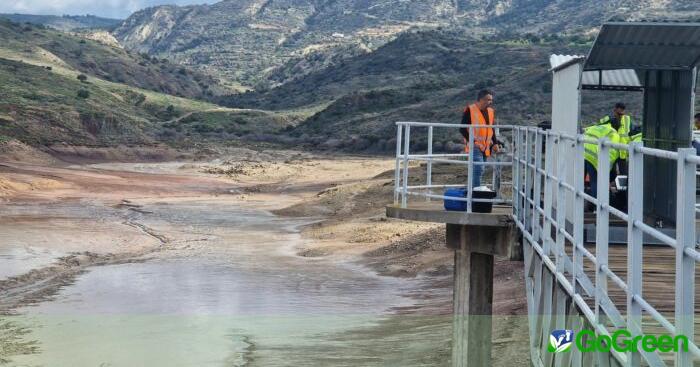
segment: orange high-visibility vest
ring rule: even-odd
[[[490,157],[492,140],[494,133],[493,128],[473,128],[474,146],[478,148],[484,153],[486,157]],[[471,118],[471,125],[486,125],[493,126],[495,119],[495,112],[493,108],[489,107],[487,108],[488,122],[476,104],[471,104],[465,108],[465,113],[469,111]],[[465,138],[465,152],[469,154],[469,141]]]

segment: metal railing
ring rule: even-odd
[[[689,350],[675,353],[675,366],[691,366],[694,358],[700,358],[700,350],[694,342],[695,263],[700,260],[700,254],[695,248],[696,239],[695,220],[696,185],[695,172],[700,160],[693,149],[680,149],[676,152],[642,147],[642,143],[615,144],[605,139],[599,141],[532,128],[520,127],[515,129],[514,176],[514,219],[527,244],[540,258],[599,334],[610,335],[606,321],[612,321],[614,328],[626,328],[634,337],[642,334],[642,317],[647,316],[657,322],[672,336],[685,335],[689,341]],[[677,206],[675,232],[673,236],[643,223],[644,157],[653,157],[675,161],[677,168]],[[650,236],[675,250],[675,320],[670,320],[649,303],[642,293],[644,236]],[[627,186],[628,204],[627,213],[610,205],[609,189],[610,149],[628,150],[629,172]],[[609,264],[609,237],[611,216],[625,223],[627,228],[627,267],[624,279],[612,271]],[[596,198],[584,191],[584,144],[597,144],[597,185],[599,189]],[[666,366],[660,355],[640,349],[636,352],[621,353],[612,349],[611,353],[623,366],[640,366],[643,359],[650,366]],[[584,241],[584,202],[595,204],[595,256],[586,248]],[[616,304],[608,295],[609,279],[625,293],[626,318],[619,311],[622,305]],[[590,261],[596,271],[592,282],[583,270],[584,258]],[[542,158],[529,154],[529,148],[539,152],[544,143],[547,148],[542,169]],[[569,167],[573,169],[574,175],[566,175]],[[587,301],[593,299],[593,308]],[[569,245],[571,256],[566,253]],[[540,192],[544,181],[544,193]]]
[[[695,268],[700,255],[696,248],[696,170],[700,160],[691,147],[674,152],[643,147],[642,143],[616,144],[605,139],[592,140],[580,135],[574,136],[530,127],[514,126],[494,126],[499,130],[509,130],[512,134],[512,152],[505,154],[506,160],[480,163],[472,161],[468,154],[433,154],[433,129],[438,128],[470,128],[469,151],[474,152],[473,130],[483,126],[409,122],[398,122],[397,139],[394,203],[406,208],[408,196],[422,196],[428,199],[448,199],[432,191],[449,187],[467,187],[467,211],[473,202],[490,202],[513,205],[513,218],[522,235],[526,252],[540,259],[540,265],[546,267],[598,334],[611,336],[609,327],[626,329],[635,337],[643,334],[642,320],[654,320],[673,337],[682,335],[688,338],[688,351],[680,351],[673,356],[675,366],[692,366],[694,359],[700,358],[700,350],[694,340],[695,300]],[[675,234],[644,223],[644,157],[676,161],[677,173],[677,200]],[[643,295],[643,243],[650,237],[675,252],[675,284],[667,287],[674,287],[674,318],[669,320]],[[473,199],[471,179],[476,164],[494,167],[512,167],[512,200],[499,197],[493,200]],[[610,149],[628,151],[627,210],[623,211],[611,205],[609,191]],[[610,217],[625,225],[627,237],[626,272],[622,277],[611,269],[609,250]],[[467,181],[448,185],[435,185],[432,179],[433,163],[467,165]],[[640,348],[636,351],[622,353],[611,349],[612,356],[624,366],[641,366],[643,361],[649,366],[665,366],[664,358],[656,352],[647,352]],[[597,144],[597,173],[598,192],[596,198],[585,190],[584,157],[585,144]],[[586,248],[584,210],[587,202],[595,207],[595,253]],[[427,154],[410,154],[411,127],[428,128]],[[413,161],[427,161],[425,185],[409,186],[409,164]],[[624,293],[624,302],[611,299],[608,290],[609,280]],[[529,285],[542,288],[541,280],[531,268],[526,277]],[[531,313],[538,309],[537,300],[528,295],[528,307]],[[584,260],[591,263],[592,280],[584,269]],[[495,169],[493,188],[498,189]],[[626,317],[619,311],[623,306],[626,310]]]
[[[512,155],[502,150],[502,153],[495,153],[496,160],[476,162],[472,159],[470,153],[433,153],[434,128],[443,128],[455,131],[464,128],[469,130],[467,145],[471,153],[475,151],[474,134],[474,129],[484,129],[484,126],[437,123],[409,122],[397,122],[394,200],[395,206],[400,204],[402,208],[406,208],[410,196],[423,197],[427,200],[436,199],[448,199],[467,203],[467,212],[472,212],[472,204],[477,202],[499,204],[512,204],[511,200],[503,198],[501,194],[501,187],[505,182],[501,181],[501,167],[512,167]],[[467,178],[466,182],[451,184],[433,184],[433,170],[434,164],[449,164],[466,166]],[[471,184],[474,171],[476,165],[483,167],[484,171],[488,167],[492,167],[491,189],[497,193],[496,199],[482,199],[474,198],[474,188]],[[427,129],[427,152],[415,154],[410,152],[411,146],[412,129]],[[411,162],[426,162],[425,185],[409,185],[409,167]],[[465,198],[451,197],[435,194],[435,190],[448,188],[466,188],[467,194]],[[499,136],[502,130],[512,131],[515,126],[505,125],[498,125],[488,129],[493,129],[495,136]]]

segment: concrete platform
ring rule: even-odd
[[[498,227],[511,227],[514,223],[512,217],[512,206],[494,206],[492,213],[470,213],[445,210],[441,201],[432,201],[430,202],[419,202],[409,203],[406,208],[402,208],[398,205],[390,205],[386,207],[386,213],[387,217],[407,220],[440,223],[475,226]]]

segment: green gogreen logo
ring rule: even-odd
[[[678,335],[674,337],[667,335],[653,336],[655,335],[638,335],[633,338],[631,332],[625,329],[621,329],[614,332],[610,335],[597,335],[594,331],[585,329],[577,333],[572,330],[556,330],[551,333],[549,340],[548,351],[552,353],[562,353],[570,350],[574,340],[575,334],[575,344],[577,349],[583,352],[609,352],[611,349],[622,353],[629,352],[638,352],[640,349],[646,352],[669,352],[688,351],[689,339],[684,335]]]
[[[573,342],[574,332],[573,330],[554,330],[550,335],[548,349],[549,352],[554,353],[560,353],[569,351]]]

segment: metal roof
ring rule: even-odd
[[[632,69],[620,69],[616,70],[583,71],[581,84],[583,89],[598,89],[621,90],[641,90],[642,86],[636,71]]]
[[[582,76],[581,85],[583,89],[597,89],[620,90],[641,90],[642,86],[635,70],[631,69],[621,69],[617,70],[603,70],[583,71]],[[554,54],[550,56],[550,62],[551,70],[556,72],[585,59],[585,56],[575,55],[562,55]]]
[[[580,55],[566,55],[552,54],[550,57],[550,64],[551,70],[555,72],[559,70],[563,69],[577,62],[579,62],[585,59],[585,57]]]
[[[685,70],[693,68],[700,62],[700,23],[650,22],[610,22],[604,23],[584,65],[584,70],[617,69]]]

